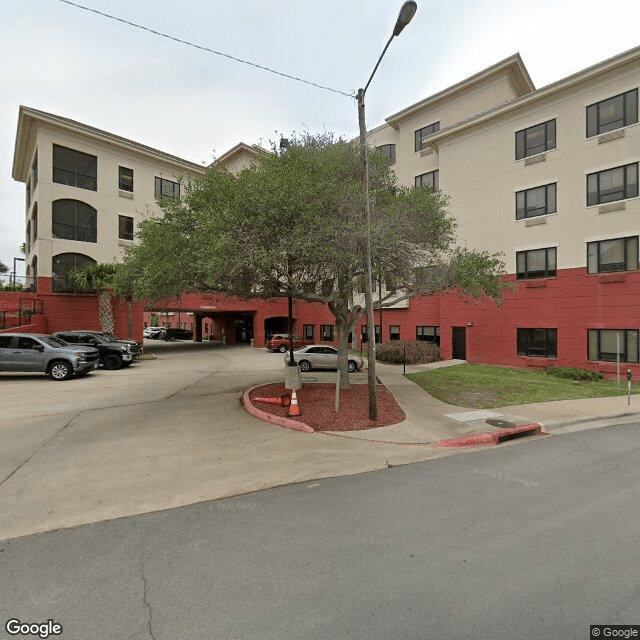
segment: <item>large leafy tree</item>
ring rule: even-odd
[[[364,209],[358,148],[328,134],[293,136],[286,153],[269,155],[236,176],[215,168],[186,185],[182,199],[160,199],[163,217],[142,222],[138,235],[140,243],[128,250],[122,271],[133,285],[132,294],[138,300],[177,296],[184,291],[219,292],[242,297],[274,297],[283,295],[326,304],[334,316],[340,351],[341,387],[348,387],[347,358],[347,339],[362,315],[361,289],[367,229],[363,223]],[[371,239],[375,271],[391,286],[381,305],[390,305],[400,299],[457,287],[475,296],[486,294],[499,300],[503,288],[500,256],[455,248],[455,221],[446,212],[446,198],[430,188],[399,187],[385,157],[374,151],[370,156]]]

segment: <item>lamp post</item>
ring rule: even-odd
[[[25,258],[14,257],[13,260],[13,274],[12,272],[13,282],[12,288],[15,292],[16,284],[16,279],[17,275],[16,266],[16,262],[19,261],[26,262]],[[26,283],[26,278],[25,281]]]
[[[374,422],[377,418],[376,383],[375,364],[376,360],[375,331],[373,308],[371,237],[371,220],[369,198],[368,156],[367,152],[364,97],[370,83],[383,57],[393,38],[399,35],[407,24],[411,21],[417,9],[416,1],[408,0],[402,5],[392,34],[386,44],[364,88],[358,90],[357,95],[359,129],[360,135],[360,152],[365,208],[366,225],[367,231],[365,253],[365,302],[367,321],[368,358],[368,384],[369,406],[369,418]]]

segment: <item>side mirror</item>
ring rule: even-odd
[[[40,345],[39,344],[36,348],[36,350],[42,353],[45,349],[44,346]]]

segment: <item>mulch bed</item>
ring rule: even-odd
[[[377,385],[377,420],[373,423],[368,417],[368,386],[364,384],[353,385],[350,389],[341,391],[339,413],[335,412],[335,384],[307,383],[296,394],[301,412],[301,416],[289,418],[305,423],[317,431],[344,431],[363,430],[395,424],[405,419],[405,415],[390,392],[382,385]],[[255,407],[270,414],[288,418],[288,407],[253,401],[255,397],[273,397],[292,393],[281,383],[261,386],[251,391],[249,397]]]

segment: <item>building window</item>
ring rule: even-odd
[[[587,243],[587,272],[591,274],[596,273],[601,273],[638,270],[638,236],[629,237],[592,242]]]
[[[620,353],[620,362],[636,364],[640,361],[639,347],[638,330],[588,330],[588,359],[592,361],[599,361],[616,362],[618,353]]]
[[[119,239],[132,240],[134,239],[134,225],[133,218],[128,216],[119,215]]]
[[[67,199],[54,201],[52,204],[52,233],[54,238],[73,240],[87,242],[97,242],[97,210],[84,202]]]
[[[32,235],[33,241],[34,243],[38,236],[38,206],[37,202],[33,205],[32,218]]]
[[[86,255],[74,253],[66,253],[53,256],[52,261],[52,290],[56,293],[90,293],[94,290],[90,288],[84,289],[78,288],[66,281],[65,277],[66,273],[73,269],[96,263],[96,261]]]
[[[517,279],[526,279],[550,277],[556,276],[557,249],[553,247],[541,249],[516,252]]]
[[[440,344],[440,326],[416,326],[416,340],[421,341],[426,341],[431,342],[438,345]]]
[[[554,119],[519,131],[515,133],[516,151],[516,160],[539,154],[551,149],[556,148],[556,120]]]
[[[434,170],[434,171],[422,174],[415,177],[415,187],[423,187],[427,186],[432,188],[437,191],[439,187],[439,170]]]
[[[119,166],[119,189],[123,191],[133,192],[133,170],[125,167]]]
[[[390,164],[392,165],[396,163],[396,144],[387,144],[376,147],[389,161]]]
[[[591,137],[630,125],[638,122],[638,90],[634,89],[627,92],[604,100],[589,106],[586,109],[586,134],[587,138]]]
[[[333,329],[334,329],[333,325],[320,325],[320,333],[322,341],[333,341]]]
[[[97,157],[54,144],[53,147],[53,182],[85,189],[97,191]]]
[[[367,325],[365,324],[361,326],[361,341],[363,344],[368,342],[368,338]],[[381,343],[380,327],[379,325],[374,325],[375,339],[376,343]]]
[[[516,219],[519,220],[548,214],[556,212],[556,183],[516,192]]]
[[[32,181],[34,189],[37,184],[38,180],[38,153],[36,149],[34,160],[31,171]]]
[[[31,182],[27,180],[26,185],[26,208],[28,211],[31,201]]]
[[[551,358],[557,357],[557,329],[523,329],[519,328],[517,331],[517,352],[519,356]]]
[[[396,325],[391,325],[390,328],[390,340],[400,340],[400,326]]]
[[[639,196],[638,195],[638,162],[623,166],[590,174],[587,175],[587,206],[595,205]]]
[[[436,132],[440,130],[440,125],[439,121],[415,131],[415,150],[416,152],[426,148],[427,145],[426,138]]]
[[[315,325],[311,325],[305,324],[303,327],[303,336],[305,340],[314,340],[314,333]]]
[[[30,250],[31,244],[31,223],[32,222],[28,221],[26,227],[25,240],[26,238],[25,245],[25,254],[28,254]]]
[[[174,197],[180,197],[180,184],[160,177],[155,177],[155,196]]]

